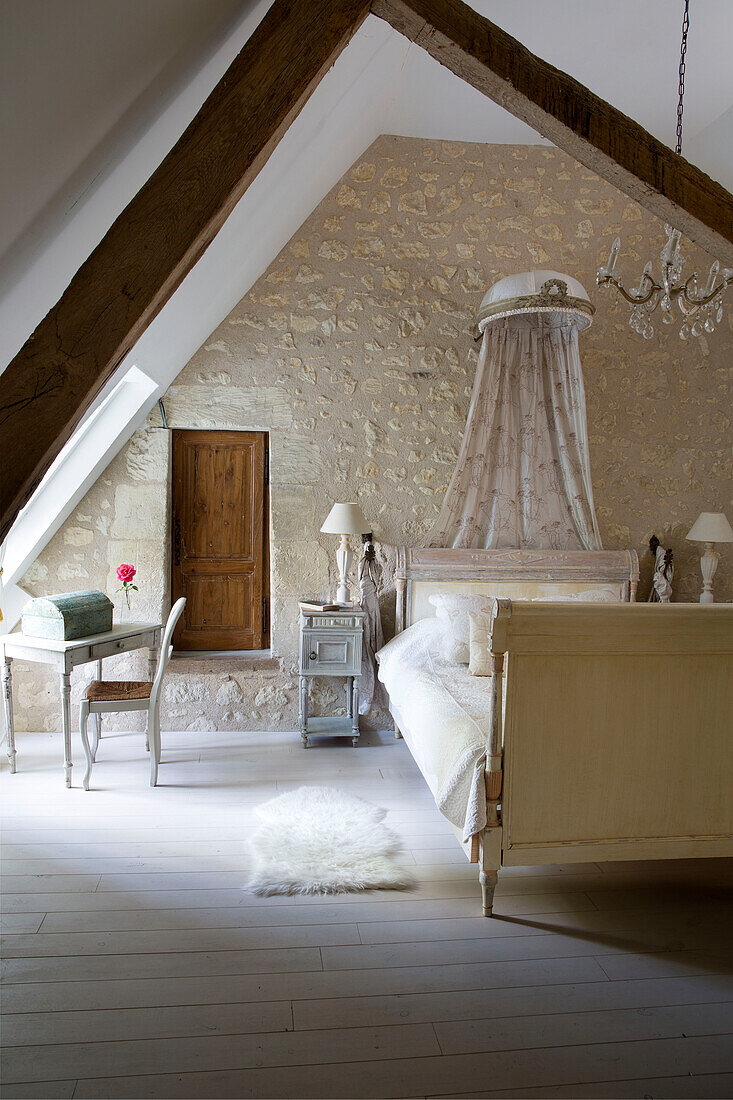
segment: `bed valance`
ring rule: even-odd
[[[594,509],[588,448],[585,397],[577,335],[591,323],[593,308],[581,283],[553,271],[526,272],[500,280],[485,296],[478,314],[478,326],[483,335],[467,422],[457,464],[429,543],[434,546],[470,548],[505,548],[601,549],[601,542]]]

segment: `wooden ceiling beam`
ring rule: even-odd
[[[368,0],[275,0],[267,14],[169,154],[123,211],[71,281],[59,302],[54,306],[0,377],[0,542],[5,537],[16,516],[100,390],[209,245],[305,103],[368,14]]]
[[[733,195],[629,118],[574,79],[533,54],[517,40],[459,0],[372,0],[371,10],[447,68],[651,212],[675,227],[726,265],[733,268]]]

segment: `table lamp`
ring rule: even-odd
[[[347,578],[353,559],[349,538],[352,535],[359,535],[372,529],[357,503],[335,503],[321,528],[321,533],[336,534],[342,536],[336,555],[339,577],[339,583],[336,599],[337,603],[346,604],[351,602]]]
[[[699,599],[701,603],[710,603],[714,601],[712,586],[713,579],[719,562],[719,556],[714,547],[714,543],[727,542],[733,542],[733,530],[724,513],[715,513],[703,512],[699,516],[685,538],[690,541],[702,542],[706,545],[700,561],[704,587]]]

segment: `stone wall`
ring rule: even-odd
[[[653,531],[676,552],[676,599],[695,599],[699,590],[698,550],[683,538],[699,511],[729,509],[731,477],[731,319],[713,335],[684,344],[665,326],[648,342],[632,333],[612,296],[595,292],[595,271],[617,233],[622,237],[621,269],[630,280],[665,241],[662,224],[560,151],[545,147],[469,145],[384,136],[378,139],[317,208],[250,291],[185,367],[164,399],[170,427],[268,430],[271,441],[273,661],[174,660],[164,694],[163,728],[296,728],[297,596],[327,595],[335,589],[335,539],[318,532],[334,500],[358,500],[374,528],[384,569],[382,603],[388,630],[393,616],[393,546],[422,543],[434,520],[458,453],[476,361],[471,320],[487,286],[505,274],[535,266],[564,270],[583,281],[598,308],[595,323],[581,338],[595,499],[604,546],[637,548],[643,563],[642,599],[649,589],[647,542]],[[23,580],[33,594],[92,585],[114,592],[113,566],[125,559],[138,566],[140,586],[134,616],[155,618],[167,611],[170,444],[156,414],[114,461]],[[45,729],[58,726],[55,683],[19,670],[18,728]],[[717,581],[718,598],[733,599],[733,557],[726,547]],[[688,265],[706,271],[710,258],[688,244]],[[326,682],[316,686],[319,707],[339,703]],[[142,675],[143,663],[122,658],[125,675]]]

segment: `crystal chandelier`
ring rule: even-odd
[[[733,269],[725,268],[721,272],[718,260],[711,265],[706,284],[700,289],[695,271],[683,282],[682,273],[685,260],[680,251],[681,232],[667,223],[665,227],[667,240],[660,254],[661,282],[654,277],[652,261],[647,262],[638,285],[629,291],[625,289],[615,272],[621,241],[618,236],[613,242],[607,264],[598,268],[596,281],[599,288],[615,287],[619,293],[632,307],[629,319],[630,327],[645,339],[650,339],[654,333],[652,314],[661,305],[663,323],[669,325],[675,322],[673,306],[676,301],[683,318],[678,336],[685,341],[690,335],[699,336],[704,332],[711,333],[723,318],[722,298],[726,289],[733,284]],[[681,155],[685,64],[689,23],[689,0],[685,0],[679,72],[679,97],[677,111],[677,136],[676,153]]]

